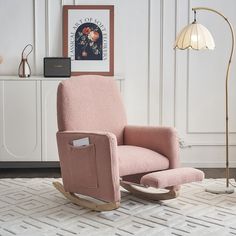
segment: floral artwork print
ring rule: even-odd
[[[101,29],[95,24],[93,23],[85,23],[81,25],[80,25],[76,31],[75,36],[75,60],[103,60],[103,55],[102,44],[103,40],[102,39],[103,37]]]
[[[63,57],[71,57],[71,68],[72,76],[76,75],[91,74],[113,76],[114,74],[114,5],[63,5]]]

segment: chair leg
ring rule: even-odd
[[[73,203],[83,207],[88,208],[95,211],[108,211],[116,209],[120,206],[120,202],[112,202],[100,204],[97,204],[93,202],[79,197],[73,193],[67,192],[64,189],[63,185],[59,182],[53,182],[54,187],[59,191],[68,199]]]
[[[142,191],[138,189],[132,185],[121,181],[120,184],[123,188],[127,190],[132,194],[140,198],[152,200],[167,200],[175,198],[178,196],[178,191],[171,189],[169,189],[169,191],[165,193],[151,193],[143,191]]]

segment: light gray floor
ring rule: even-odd
[[[56,180],[61,181],[60,179],[46,178],[2,178],[0,182],[0,235],[5,236],[82,236],[132,236],[130,235],[142,236],[230,236],[236,235],[236,192],[232,194],[212,194],[204,191],[205,188],[213,184],[221,186],[226,184],[224,179],[205,179],[205,181],[182,185],[179,198],[163,201],[149,201],[138,198],[121,189],[122,199],[120,208],[109,212],[96,212],[73,204],[68,200],[58,191],[53,187],[52,182]]]

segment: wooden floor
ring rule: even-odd
[[[61,175],[60,168],[3,168],[5,169],[0,169],[0,178],[41,178],[45,177],[52,178],[57,178],[61,177]],[[225,169],[221,168],[204,168],[203,170],[206,178],[224,178],[225,176]],[[236,179],[236,168],[232,168],[231,170],[230,168],[230,178],[232,178]]]
[[[202,168],[201,170],[205,173],[205,177],[208,178],[224,178],[226,177],[226,173],[224,168]],[[232,178],[236,179],[236,168],[230,168],[230,178]]]

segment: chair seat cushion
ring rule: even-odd
[[[169,165],[169,159],[164,156],[160,154],[149,149],[144,148],[135,146],[126,145],[122,145],[117,147],[117,152],[119,160],[119,168],[120,176],[130,175],[135,174],[148,172],[161,170],[168,169]]]
[[[204,173],[200,170],[194,168],[188,167],[183,167],[181,168],[171,169],[152,173],[144,175],[141,179],[140,183],[146,186],[147,187],[164,188],[183,184],[198,181],[202,181],[204,178]]]

